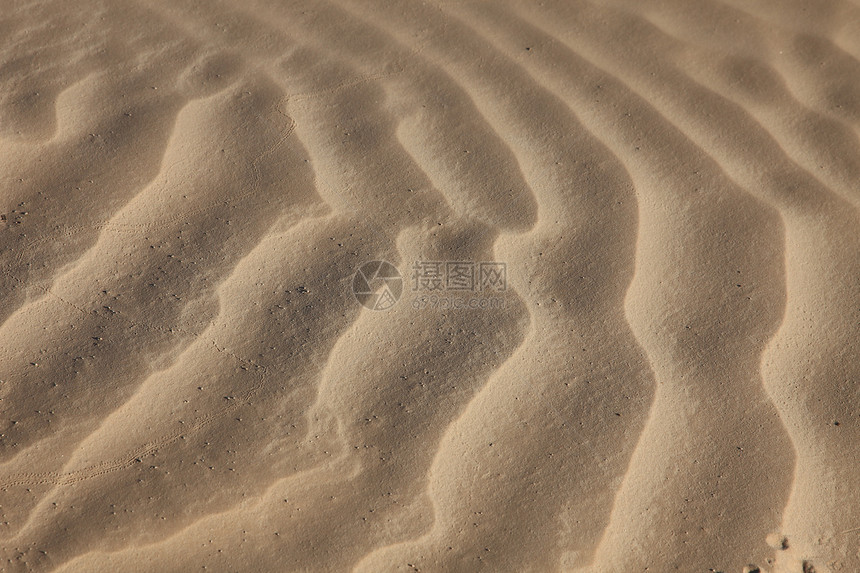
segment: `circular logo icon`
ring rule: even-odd
[[[394,306],[401,296],[403,288],[403,280],[397,268],[386,261],[377,260],[363,263],[355,273],[352,284],[352,291],[357,301],[365,307],[371,310],[386,310]]]

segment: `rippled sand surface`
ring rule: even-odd
[[[860,7],[855,0],[569,0],[33,1],[0,1],[0,571],[289,571],[860,572]],[[459,291],[448,262],[473,271],[476,282]],[[495,269],[502,282],[482,284],[481,262]],[[384,279],[368,261],[388,261],[396,273]],[[370,281],[354,295],[360,268]]]

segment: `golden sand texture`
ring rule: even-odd
[[[109,0],[0,1],[0,521],[0,571],[127,571],[724,572],[860,572],[860,7],[855,0],[369,0]],[[467,294],[495,304],[465,308],[429,304],[419,269],[426,262],[505,266],[504,289],[473,285]],[[399,274],[389,281],[362,264],[386,260]]]

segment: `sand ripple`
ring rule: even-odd
[[[0,294],[0,571],[600,571],[860,571],[859,383],[860,377],[860,6],[845,0],[744,3],[731,1],[362,2],[347,0],[216,2],[6,2],[0,14]],[[508,282],[499,306],[480,309],[417,309],[409,275],[414,261],[505,262]],[[391,261],[406,277],[404,298],[388,311],[367,311],[350,294],[355,271],[372,259]]]

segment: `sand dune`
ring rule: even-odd
[[[363,2],[355,0],[74,2],[5,0],[0,11],[0,430],[0,571],[557,571],[860,572],[860,96],[860,6],[848,0],[739,2],[606,0]]]

